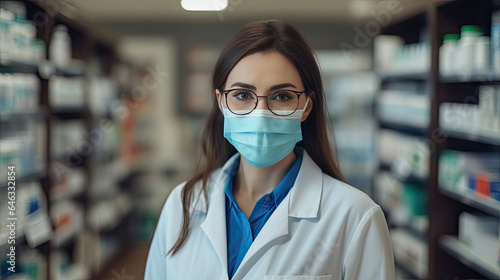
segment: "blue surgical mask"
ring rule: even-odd
[[[249,163],[257,167],[268,167],[280,161],[294,149],[296,143],[302,140],[301,121],[304,109],[295,111],[294,113],[288,116],[279,116],[275,115],[269,110],[256,109],[249,114],[245,115],[237,115],[233,113],[226,108],[223,108],[224,116],[224,136]],[[308,98],[305,107],[305,109],[309,100]]]

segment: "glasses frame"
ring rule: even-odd
[[[247,115],[254,111],[258,105],[259,99],[259,97],[266,98],[266,105],[269,111],[275,115],[278,116],[288,116],[294,114],[297,110],[298,106],[300,102],[300,96],[305,93],[307,92],[307,90],[301,91],[290,90],[286,90],[284,91],[296,93],[297,97],[297,103],[295,109],[290,113],[285,115],[277,114],[272,110],[270,109],[268,99],[269,101],[268,96],[259,96],[255,91],[248,89],[238,88],[236,89],[232,89],[226,90],[220,89],[218,90],[222,93],[221,94],[225,95],[225,99],[227,107],[228,110],[234,114],[239,115]],[[248,91],[252,93],[257,97],[255,103],[254,108],[248,112],[246,113],[236,113],[232,111],[229,107],[228,103],[227,98],[228,93],[232,91],[236,91],[239,90],[243,90]]]

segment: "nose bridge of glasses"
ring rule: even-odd
[[[268,109],[267,103],[268,97],[269,96],[263,95],[256,95],[257,99],[256,100],[256,109]],[[264,98],[266,100],[262,100],[261,102],[259,102],[260,98]]]

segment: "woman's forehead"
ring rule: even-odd
[[[274,85],[288,83],[295,85],[297,89],[302,90],[303,86],[301,78],[299,73],[293,64],[285,57],[277,51],[271,51],[267,52],[259,52],[246,56],[237,63],[228,76],[226,83],[226,88],[228,88],[235,83],[244,83],[255,86],[259,90],[264,90]]]

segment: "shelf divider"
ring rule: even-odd
[[[426,81],[429,79],[430,75],[430,71],[416,71],[408,72],[402,71],[391,70],[387,71],[376,71],[377,76],[383,81],[387,81],[394,80],[399,81],[403,80],[408,81]]]
[[[473,191],[461,193],[450,190],[444,187],[440,186],[439,189],[442,194],[448,197],[458,201],[462,203],[480,210],[497,217],[500,217],[500,201],[497,201],[492,198],[486,197],[482,198],[476,195]]]
[[[485,134],[476,134],[457,131],[455,131],[447,129],[441,129],[446,136],[457,139],[470,141],[487,144],[493,145],[500,146],[500,132],[494,133],[493,131],[492,133],[487,135]]]
[[[16,189],[19,185],[20,184],[27,183],[32,181],[39,180],[45,177],[46,175],[47,174],[43,171],[34,171],[32,172],[27,174],[19,177],[16,177],[15,184],[16,182]],[[8,186],[8,182],[1,182],[0,185],[0,189],[9,187]]]
[[[489,261],[484,259],[475,252],[470,249],[462,242],[458,240],[455,236],[444,235],[439,238],[439,246],[446,252],[464,264],[469,267],[490,279],[500,279],[500,266]]]
[[[440,82],[445,83],[472,83],[495,82],[500,82],[500,73],[496,73],[492,71],[487,71],[489,72],[481,73],[477,73],[469,75],[440,75],[439,78]]]

